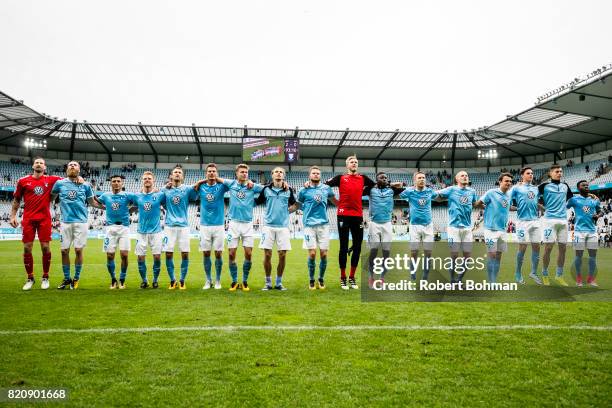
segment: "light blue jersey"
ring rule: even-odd
[[[428,225],[432,223],[432,200],[436,198],[438,194],[430,188],[426,187],[420,190],[414,187],[409,187],[402,192],[399,196],[401,198],[408,201],[410,209],[410,224],[415,225]]]
[[[261,203],[265,202],[266,209],[264,217],[265,226],[281,228],[289,226],[289,214],[288,207],[295,203],[295,197],[292,189],[282,190],[284,189],[268,185],[270,186],[265,186],[256,202]]]
[[[256,193],[260,193],[264,187],[263,185],[255,183],[251,189],[247,188],[246,184],[239,184],[237,180],[231,180],[225,179],[223,184],[228,187],[230,195],[229,210],[229,219],[232,220],[242,222],[252,222],[253,214],[253,209],[255,202],[254,198]]]
[[[511,201],[516,202],[518,220],[523,221],[530,221],[537,220],[538,216],[538,198],[539,194],[537,186],[533,185],[520,184],[515,186],[511,190]]]
[[[484,222],[485,228],[491,231],[506,231],[511,203],[511,196],[509,191],[504,193],[498,187],[487,191],[480,200],[485,204],[484,217]]]
[[[565,183],[551,181],[542,184],[538,186],[539,193],[542,198],[545,209],[544,218],[551,219],[561,219],[565,220],[567,217],[567,210],[566,205],[567,201],[573,197],[573,194],[569,186]]]
[[[135,204],[136,200],[135,194],[131,193],[127,193],[122,191],[117,194],[113,194],[112,192],[106,192],[99,196],[98,200],[104,204],[106,208],[106,220],[108,225],[120,225],[129,226],[129,209],[130,205]]]
[[[307,227],[314,227],[320,225],[324,225],[329,223],[327,212],[328,199],[335,196],[332,188],[325,184],[320,183],[316,186],[310,186],[302,189],[298,194],[297,201],[301,203],[303,212],[303,224]]]
[[[64,223],[86,223],[88,218],[87,204],[87,200],[94,196],[91,186],[85,183],[81,184],[77,184],[66,178],[58,181],[53,185],[52,194],[57,194],[60,199],[61,221]]]
[[[472,187],[461,188],[457,186],[452,186],[438,191],[440,197],[448,200],[449,214],[450,221],[449,225],[456,228],[471,228],[472,225],[471,218],[472,209],[473,205],[478,199],[476,191]]]
[[[199,186],[200,208],[200,224],[204,226],[224,226],[224,195],[228,188],[224,184],[218,183],[211,185],[205,183]]]
[[[166,201],[166,195],[162,191],[158,192],[144,193],[142,192],[135,194],[135,200],[138,207],[138,233],[145,234],[157,233],[161,231],[161,205],[165,205]]]
[[[180,185],[179,187],[165,188],[162,190],[166,197],[166,202],[165,206],[166,210],[166,216],[165,225],[173,227],[188,227],[188,206],[189,200],[195,200],[198,196],[197,192],[193,189],[193,186],[187,185]]]
[[[596,233],[596,223],[592,216],[594,216],[601,211],[600,201],[587,196],[587,197],[579,195],[571,198],[566,205],[567,208],[573,208],[575,215],[575,226],[574,230],[577,232],[581,232]]]
[[[367,188],[363,191],[365,195],[369,195],[369,212],[371,221],[379,224],[383,224],[391,221],[394,201],[393,198],[400,190],[389,187],[381,188],[375,187]]]

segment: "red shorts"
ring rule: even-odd
[[[46,219],[36,220],[31,220],[23,219],[21,225],[22,223],[22,242],[26,243],[34,241],[37,231],[39,241],[44,242],[51,242],[51,237],[52,227],[50,218]]]

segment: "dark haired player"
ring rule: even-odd
[[[520,283],[524,283],[521,269],[528,244],[530,244],[532,249],[531,256],[531,270],[529,277],[535,281],[540,286],[542,282],[537,274],[541,236],[540,224],[538,218],[538,187],[532,184],[534,175],[533,169],[529,167],[525,167],[520,170],[521,182],[512,188],[511,193],[511,198],[516,209],[518,218],[516,229],[519,245],[516,257],[515,282]]]
[[[106,206],[106,220],[107,224],[103,246],[103,250],[107,256],[107,267],[111,280],[110,289],[116,289],[118,285],[115,272],[115,252],[118,247],[121,259],[121,269],[119,279],[119,285],[122,290],[125,286],[125,281],[127,273],[128,261],[128,256],[130,248],[129,224],[130,226],[129,216],[130,206],[136,205],[136,195],[132,193],[127,193],[123,191],[124,177],[120,175],[113,175],[111,178],[111,192],[106,192],[99,196],[98,200]]]
[[[46,167],[45,160],[41,157],[36,157],[33,162],[31,175],[24,176],[18,180],[13,197],[10,219],[10,225],[14,228],[18,228],[17,214],[22,198],[24,202],[24,210],[21,222],[22,230],[22,241],[24,246],[23,261],[27,276],[27,280],[22,290],[30,290],[34,284],[34,271],[32,251],[34,240],[37,234],[41,246],[43,271],[41,289],[49,289],[49,274],[51,259],[51,253],[50,246],[52,227],[50,210],[51,192],[56,182],[62,179],[62,177],[50,175],[45,175]]]
[[[576,271],[576,286],[583,286],[583,281],[581,272],[582,264],[582,258],[585,247],[589,254],[587,283],[594,287],[598,286],[595,280],[596,262],[596,257],[598,245],[598,237],[596,227],[596,220],[603,215],[599,199],[593,198],[589,193],[589,185],[586,180],[582,180],[577,183],[579,195],[572,197],[565,207],[574,209],[575,217],[575,223],[573,245],[575,250],[576,256],[574,263]]]

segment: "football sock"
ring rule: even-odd
[[[515,275],[517,278],[521,277],[522,273],[522,267],[524,259],[525,252],[523,251],[517,251],[516,258],[516,264]]]
[[[116,279],[115,270],[115,261],[113,260],[108,260],[107,263],[107,269],[112,279],[114,280]]]
[[[311,281],[314,280],[315,270],[315,265],[316,267],[315,261],[316,260],[312,258],[308,258],[307,263],[308,268],[309,278]]]
[[[153,282],[157,282],[160,274],[161,268],[161,259],[154,259],[153,264]]]
[[[221,280],[221,274],[222,272],[223,260],[220,258],[216,259],[215,260],[215,264],[216,280],[219,281]]]
[[[561,277],[563,274],[563,267],[561,267],[557,266],[556,272],[556,276],[559,277]]]
[[[341,268],[341,277],[342,279],[346,279],[346,270],[345,268]]]
[[[357,266],[351,266],[350,269],[350,273],[349,278],[353,279],[355,278],[355,274],[356,272]]]
[[[326,273],[327,262],[327,258],[321,258],[319,264],[319,279],[324,279],[325,271]]]
[[[74,280],[78,280],[80,279],[80,275],[82,270],[82,264],[76,264],[75,262],[75,271]]]
[[[542,273],[542,275],[547,277],[548,275],[548,270],[547,268],[543,268]]]
[[[582,259],[582,255],[578,256],[577,254],[576,257],[574,261],[574,265],[576,270],[576,275],[577,277],[581,275]]]
[[[120,280],[125,281],[127,273],[127,266],[121,266],[120,269]]]
[[[23,256],[23,261],[26,272],[28,276],[28,279],[32,279],[34,278],[33,271],[33,257],[31,253],[24,253]]]
[[[237,268],[237,264],[234,262],[230,261],[229,268],[231,279],[232,279],[232,283],[236,283],[237,281],[238,273]]]
[[[430,269],[431,258],[429,256],[425,256],[423,259],[424,264],[423,265],[423,280],[427,280]]]
[[[278,276],[277,274],[276,279],[276,286],[278,286],[282,285],[282,276]]]
[[[243,265],[243,282],[247,282],[248,280],[249,274],[251,269],[252,263],[250,260],[244,260]]]
[[[64,278],[66,280],[70,280],[70,267],[69,263],[68,265],[63,264],[62,267]]]
[[[591,278],[595,275],[596,267],[596,256],[589,256],[589,262],[588,260],[589,266],[589,271],[588,273]]]
[[[147,272],[146,261],[144,260],[140,261],[139,259],[138,264],[138,269],[141,279],[143,282],[147,282]]]
[[[489,258],[487,262],[487,279],[490,283],[491,282],[493,281],[493,259],[491,258]]]
[[[266,276],[265,279],[266,286],[271,286],[271,276]]]
[[[537,270],[539,261],[539,252],[532,251],[531,258],[531,273],[535,275],[537,274]]]
[[[50,251],[48,252],[43,252],[42,260],[43,270],[43,278],[48,278],[49,273],[50,269],[51,259],[51,253]]]
[[[383,248],[382,252],[384,260],[390,257],[390,251],[388,250],[384,250]],[[383,266],[383,271],[380,277],[383,279],[387,272],[387,268]]]
[[[181,282],[184,282],[188,273],[189,259],[183,259],[181,260],[180,273],[180,278]]]
[[[171,282],[175,281],[174,262],[172,258],[168,259],[167,257],[166,260],[166,266],[168,275]]]
[[[212,279],[212,273],[211,268],[212,270],[212,264],[210,256],[204,256],[203,261],[204,269],[207,281],[211,281]]]

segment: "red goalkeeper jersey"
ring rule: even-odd
[[[24,210],[23,219],[30,220],[35,220],[50,219],[50,202],[51,192],[55,182],[62,179],[62,177],[50,175],[44,175],[38,178],[29,175],[19,179],[13,196],[19,200],[23,199],[24,203]]]
[[[361,217],[363,215],[362,208],[362,199],[364,186],[368,187],[372,187],[376,184],[369,177],[359,174],[344,174],[342,175],[338,175],[326,181],[326,184],[332,187],[339,187],[339,197],[337,211],[337,215],[344,216],[357,216]]]

